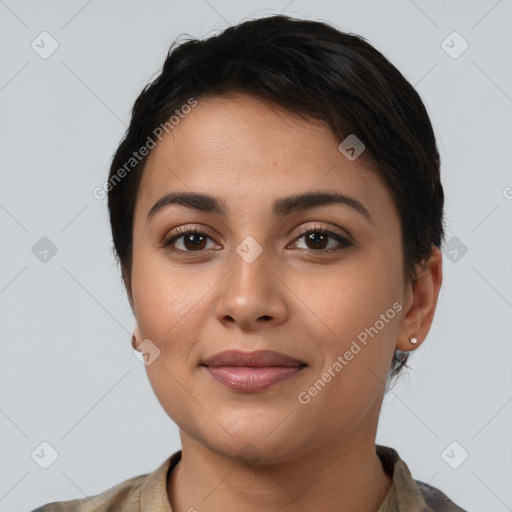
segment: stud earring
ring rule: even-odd
[[[411,344],[416,344],[418,340],[417,339],[416,337],[410,337],[409,340]]]

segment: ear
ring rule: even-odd
[[[438,247],[432,246],[431,253],[428,262],[427,267],[420,270],[416,282],[408,284],[406,289],[404,310],[405,312],[397,339],[396,348],[405,351],[409,351],[413,350],[422,344],[430,329],[433,320],[439,293],[442,282],[442,253]],[[408,339],[412,337],[417,338],[418,342],[413,346]]]
[[[140,330],[137,324],[136,324],[133,331],[131,343],[132,344],[132,348],[138,350],[136,347],[141,343],[141,335]]]
[[[134,305],[132,292],[131,281],[130,277],[126,275],[125,271],[123,269],[122,274],[122,278],[127,296],[132,312],[135,315]]]
[[[127,295],[131,308],[132,312],[135,314],[133,302],[133,299],[131,287],[131,282],[123,270],[122,277]],[[142,342],[140,330],[136,323],[132,335],[131,342],[132,348],[138,350],[136,347]]]

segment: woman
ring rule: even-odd
[[[182,447],[152,473],[131,478],[94,497],[45,505],[37,511],[258,511],[336,510],[370,512],[463,511],[440,490],[414,479],[395,449],[374,444],[383,397],[413,351],[422,344],[430,329],[442,280],[443,202],[439,156],[432,127],[421,99],[397,69],[361,37],[343,33],[323,23],[275,16],[242,23],[206,40],[192,40],[171,48],[160,75],[136,99],[129,128],[113,159],[108,182],[97,193],[107,192],[114,245],[136,324],[131,346],[142,354],[152,388],[165,411],[179,427]]]

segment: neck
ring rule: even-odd
[[[359,434],[358,438],[335,446],[330,444],[289,460],[274,464],[247,464],[239,460],[214,452],[181,431],[182,445],[182,459],[171,473],[167,487],[167,491],[173,512],[201,511],[218,512],[228,510],[243,510],[247,512],[260,512],[274,510],[281,512],[290,512],[300,510],[356,510],[363,512],[376,512],[390,489],[392,480],[385,472],[375,450],[374,438]]]

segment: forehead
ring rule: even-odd
[[[350,161],[338,149],[339,143],[324,122],[305,120],[249,95],[234,95],[229,97],[203,98],[166,134],[149,155],[138,191],[136,216],[146,215],[153,203],[166,193],[174,190],[203,192],[226,199],[226,209],[233,212],[258,206],[264,207],[280,197],[317,189],[333,189],[356,197],[378,216],[378,209],[394,209],[391,196],[381,177],[369,168],[362,158]]]

